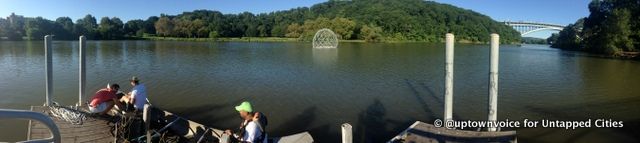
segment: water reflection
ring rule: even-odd
[[[323,67],[327,68],[329,67],[333,67],[336,63],[338,59],[338,48],[312,48],[312,55],[314,64]]]
[[[274,137],[309,130],[318,142],[339,142],[339,125],[343,123],[353,123],[356,142],[382,142],[405,128],[416,120],[430,122],[442,116],[443,74],[443,44],[404,43],[396,44],[344,43],[337,49],[313,49],[306,43],[190,42],[166,41],[87,41],[87,95],[109,83],[119,83],[128,91],[127,79],[134,75],[139,76],[147,86],[151,103],[185,116],[196,121],[219,128],[235,128],[239,120],[233,106],[243,100],[251,100],[257,108],[270,116],[270,132]],[[596,117],[604,117],[627,121],[631,127],[637,126],[640,116],[636,113],[640,107],[640,89],[635,87],[640,84],[640,76],[635,76],[640,67],[638,62],[596,58],[575,54],[567,55],[547,47],[518,47],[506,45],[501,48],[499,118],[515,120],[526,118],[581,119]],[[44,99],[43,41],[28,41],[13,42],[1,41],[0,46],[0,96],[0,108],[28,109],[30,105],[41,105]],[[470,45],[458,44],[456,48],[454,99],[454,119],[486,119],[486,106],[488,59],[488,49],[486,45]],[[54,100],[69,106],[77,100],[77,87],[77,42],[65,41],[56,41],[54,55]],[[552,129],[518,129],[522,141],[540,142],[557,140],[578,141],[570,138],[628,139],[634,136],[618,132],[633,133],[634,129],[625,128],[621,129],[595,129],[575,132]],[[18,128],[17,132],[0,130],[0,138],[26,138],[26,124],[8,124],[0,122],[0,128]]]

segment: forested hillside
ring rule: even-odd
[[[55,34],[57,39],[76,39],[80,35],[84,35],[91,39],[123,39],[135,37],[153,36],[168,37],[201,38],[236,37],[280,37],[299,38],[299,40],[309,40],[319,28],[330,28],[342,39],[348,40],[359,39],[370,42],[393,41],[410,41],[441,42],[445,33],[450,32],[455,34],[458,41],[467,42],[488,42],[490,33],[500,33],[502,43],[520,42],[520,36],[518,32],[509,27],[486,16],[473,11],[431,1],[415,0],[354,0],[352,1],[330,1],[314,5],[310,7],[301,7],[288,10],[257,14],[247,12],[236,14],[224,14],[218,11],[210,10],[197,10],[176,15],[166,15],[152,16],[144,20],[138,19],[125,22],[116,17],[103,17],[98,21],[95,17],[88,15],[74,23],[69,17],[61,17],[53,21],[39,17],[31,18],[12,14],[5,19],[0,18],[0,37],[11,40],[30,39],[40,39],[47,34]]]

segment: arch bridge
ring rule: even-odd
[[[544,23],[534,22],[523,22],[521,21],[517,22],[509,21],[505,21],[504,24],[510,26],[516,30],[517,31],[521,33],[521,36],[527,35],[527,34],[539,31],[546,30],[551,30],[560,31],[566,26],[555,24]]]

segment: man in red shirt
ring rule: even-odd
[[[116,103],[119,107],[122,107],[118,101],[116,94],[119,89],[119,85],[118,84],[114,84],[109,87],[102,89],[101,89],[94,94],[96,95],[93,96],[89,105],[89,108],[90,112],[95,113],[105,114],[109,112],[113,107]]]

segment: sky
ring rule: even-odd
[[[472,10],[491,17],[493,19],[499,21],[524,21],[548,23],[554,24],[565,25],[571,24],[581,18],[586,17],[589,15],[588,5],[591,0],[436,0],[437,2],[450,4],[459,7]],[[525,36],[526,37],[530,37],[545,38],[549,37],[552,33],[558,31],[541,31],[539,32],[535,32]]]
[[[124,21],[135,19],[145,19],[151,16],[159,16],[161,13],[173,15],[188,11],[200,9],[216,10],[226,14],[231,13],[239,13],[247,11],[254,13],[262,13],[289,9],[299,7],[308,7],[327,0],[110,0],[108,1],[100,0],[0,0],[0,17],[5,17],[14,12],[19,15],[23,15],[29,17],[35,17],[40,16],[50,20],[54,20],[59,17],[66,16],[75,20],[83,17],[88,13],[99,19],[106,16],[111,17],[118,17]],[[528,21],[550,23],[564,25],[574,23],[577,19],[588,16],[589,12],[587,6],[590,0],[434,0],[438,2],[450,4],[461,8],[468,9],[484,14],[498,21]],[[549,36],[552,31],[544,31],[542,32],[533,33],[529,36],[534,37],[545,38]]]

